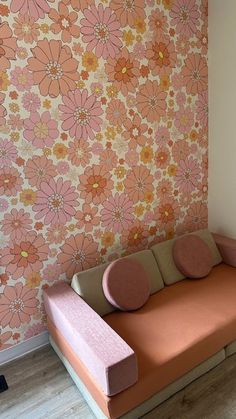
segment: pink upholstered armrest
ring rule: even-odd
[[[47,289],[44,293],[44,299],[47,315],[64,337],[106,395],[111,396],[120,392],[132,385],[136,382],[138,377],[137,364],[135,353],[121,337],[84,301],[81,297],[77,295],[69,285],[65,283],[59,283]]]
[[[213,232],[213,237],[222,257],[224,263],[225,263],[234,267],[236,267],[236,240],[214,233]]]

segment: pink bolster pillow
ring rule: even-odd
[[[206,243],[202,240],[199,236],[191,234],[182,237],[176,240],[173,247],[173,257],[176,265],[180,272],[189,278],[202,278],[208,275],[212,268],[213,264],[212,255],[210,250]]]
[[[127,311],[136,310],[143,306],[147,301],[150,295],[150,283],[146,271],[140,263],[133,259],[122,258],[111,263],[106,269],[103,275],[103,281],[102,285],[105,296],[110,303],[115,307],[123,311]]]

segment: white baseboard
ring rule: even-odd
[[[23,342],[17,344],[7,349],[0,351],[0,365],[2,365],[9,362],[13,360],[21,357],[35,350],[48,344],[49,342],[48,332],[46,331],[36,336],[34,336],[30,338]]]

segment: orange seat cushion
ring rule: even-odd
[[[114,312],[105,316],[104,320],[134,349],[138,359],[139,378],[137,383],[123,392],[112,397],[104,399],[104,395],[100,393],[100,403],[97,397],[95,398],[102,408],[106,404],[110,417],[118,417],[138,405],[193,368],[236,339],[236,269],[221,263],[212,270],[208,277],[199,281],[185,280],[165,288],[150,297],[147,303],[142,308],[135,312]],[[72,365],[75,369],[75,361]]]

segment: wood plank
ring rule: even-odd
[[[12,362],[1,367],[0,374],[4,374],[10,389],[0,394],[0,419],[20,419],[67,418],[94,419],[94,416],[67,372],[57,356],[49,345],[18,360]],[[145,415],[143,419],[236,419],[236,355],[233,355],[210,372],[206,374],[175,395],[151,412]]]

